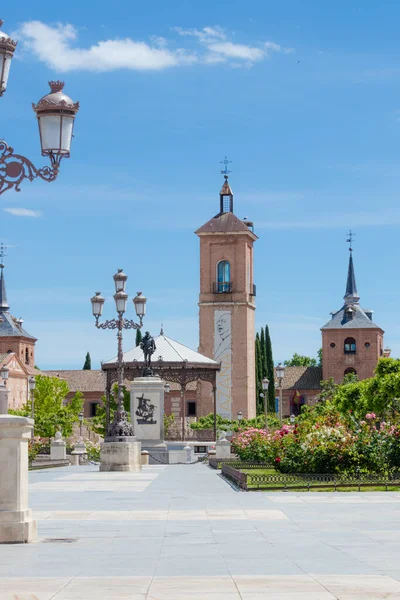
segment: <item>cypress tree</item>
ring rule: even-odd
[[[83,367],[83,370],[91,370],[91,359],[90,354],[91,353],[87,352],[85,360]]]
[[[268,410],[274,414],[275,414],[275,375],[272,348],[268,325],[266,325],[265,330],[265,336],[266,358],[266,375],[269,380],[268,397]]]
[[[260,349],[261,357],[260,355],[261,365],[261,380],[265,377],[267,373],[266,352],[266,345],[264,329],[262,328],[261,327],[260,344]]]
[[[262,383],[261,385],[262,377],[261,349],[260,346],[260,338],[259,333],[257,333],[255,343],[255,359],[256,381],[256,413],[259,414],[263,413],[263,400],[260,396],[262,389]]]
[[[142,339],[141,329],[137,329],[136,332],[136,336],[135,343],[136,347],[139,346],[140,343]]]

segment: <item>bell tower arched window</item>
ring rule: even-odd
[[[344,342],[344,353],[347,354],[355,354],[356,352],[356,341],[354,338],[348,337],[350,338],[346,338]]]
[[[217,269],[217,293],[226,293],[231,291],[230,263],[225,260],[218,262]]]
[[[28,366],[29,364],[29,350],[27,347],[25,350],[25,362]]]

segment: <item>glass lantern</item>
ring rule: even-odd
[[[142,292],[138,292],[136,297],[132,299],[134,304],[137,316],[141,319],[145,316],[146,312],[146,305],[147,299],[146,297],[142,295]]]
[[[102,297],[100,292],[96,292],[94,297],[91,298],[92,308],[93,315],[97,318],[99,318],[102,314],[103,308],[104,302],[105,304],[105,299]]]
[[[42,156],[49,156],[54,166],[58,167],[62,157],[69,157],[73,133],[73,129],[75,117],[79,109],[79,102],[76,103],[63,92],[64,82],[58,81],[49,82],[51,92],[42,98],[37,105],[33,104],[33,108],[38,118],[39,129],[42,151]]]
[[[11,62],[15,50],[18,43],[14,41],[4,32],[0,30],[0,96],[2,96],[6,90],[10,70]],[[0,29],[3,24],[3,20],[0,20]]]

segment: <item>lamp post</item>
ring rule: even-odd
[[[295,422],[295,415],[292,413],[290,416],[290,423],[293,425]]]
[[[164,391],[165,393],[169,393],[170,389],[170,384],[167,382],[164,387]]]
[[[285,371],[285,367],[280,363],[279,363],[275,370],[278,383],[279,393],[279,418],[281,424],[282,422],[282,390],[283,380]]]
[[[262,381],[262,385],[264,402],[265,422],[265,430],[268,431],[268,423],[267,416],[268,408],[267,404],[268,400],[268,392],[269,382],[268,378],[264,377]]]
[[[238,411],[237,416],[238,423],[239,427],[240,427],[242,419],[243,419],[243,415],[242,411]]]
[[[0,371],[0,379],[4,380],[3,381],[3,383],[5,386],[9,376],[9,369],[5,366],[3,366]]]
[[[84,415],[83,411],[80,411],[79,415],[78,416],[79,421],[80,425],[80,437],[82,441],[82,431]]]
[[[42,152],[42,156],[48,156],[50,160],[50,165],[37,169],[30,160],[23,156],[14,153],[14,149],[7,144],[4,140],[0,140],[0,195],[10,189],[15,188],[15,191],[20,191],[20,185],[24,179],[32,180],[38,177],[48,182],[54,181],[58,175],[61,159],[69,157],[75,117],[79,109],[79,103],[74,101],[63,92],[64,82],[58,81],[49,82],[51,92],[43,97],[33,108],[38,119],[39,131]],[[17,42],[11,39],[5,32],[0,30],[0,97],[6,92],[11,63],[16,48]],[[0,19],[0,29],[4,23]]]
[[[118,385],[118,406],[114,416],[113,423],[108,424],[107,433],[107,438],[112,438],[134,436],[134,432],[132,424],[128,422],[124,405],[123,379],[124,375],[122,332],[125,329],[140,329],[143,324],[142,320],[146,312],[146,303],[147,299],[139,291],[133,301],[137,315],[139,318],[139,324],[124,318],[128,297],[125,289],[127,278],[122,269],[118,269],[118,272],[113,276],[114,280],[116,292],[114,297],[118,319],[107,320],[103,323],[99,323],[105,301],[100,292],[96,292],[95,296],[91,298],[92,307],[92,311],[96,321],[95,326],[100,329],[117,329],[118,350],[117,359]]]
[[[31,376],[28,380],[30,398],[31,402],[31,417],[34,421],[35,413],[35,402],[34,391],[36,386],[36,382],[35,377]],[[31,431],[32,439],[34,436],[34,426]]]

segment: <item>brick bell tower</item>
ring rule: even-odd
[[[323,380],[333,377],[336,383],[341,383],[345,374],[354,373],[360,380],[373,377],[376,365],[380,357],[390,355],[390,350],[383,350],[384,332],[372,319],[373,311],[369,309],[361,308],[357,289],[354,268],[352,243],[353,235],[351,231],[347,240],[350,244],[350,252],[344,304],[340,310],[331,313],[332,318],[321,330],[322,334]]]
[[[199,319],[200,341],[199,352],[220,362],[222,367],[217,377],[216,402],[217,412],[224,418],[235,419],[238,411],[242,412],[244,418],[253,418],[256,414],[255,365],[255,286],[253,282],[253,244],[258,239],[253,230],[253,223],[239,219],[233,212],[233,194],[228,181],[227,159],[224,160],[225,168],[222,172],[225,181],[220,192],[220,209],[217,215],[211,219],[195,232],[200,237],[200,274]],[[205,383],[200,383],[200,395],[202,415],[212,411],[210,386]]]

